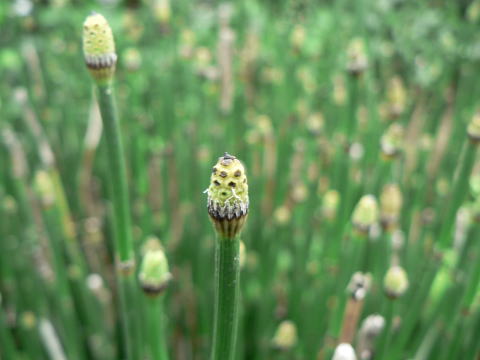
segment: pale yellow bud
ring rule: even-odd
[[[297,49],[301,47],[302,47],[306,37],[306,33],[305,28],[301,25],[296,25],[293,30],[291,34],[290,41],[293,47]]]
[[[353,212],[352,219],[353,224],[356,228],[358,230],[363,233],[367,233],[371,226],[372,226],[378,221],[379,213],[377,202],[376,198],[372,195],[364,195],[359,201]]]
[[[168,23],[170,19],[171,15],[171,13],[170,4],[168,0],[157,0],[155,4],[154,10],[155,16],[161,23]]]
[[[407,95],[402,81],[400,77],[396,76],[390,80],[387,94],[388,100],[389,112],[390,116],[394,117],[394,118],[399,116],[404,112],[406,104],[407,99]]]
[[[331,220],[335,217],[340,199],[340,195],[338,191],[336,190],[329,190],[324,194],[322,202],[322,213],[327,219]]]
[[[281,206],[275,210],[273,216],[276,223],[280,225],[283,225],[289,222],[291,217],[291,212],[287,206]]]
[[[139,281],[145,293],[152,296],[160,295],[168,285],[172,277],[169,271],[168,262],[163,250],[148,250],[145,255],[142,262],[139,274]]]
[[[36,172],[34,179],[34,187],[39,196],[43,206],[48,207],[54,204],[56,195],[55,192],[55,187],[53,182],[48,172],[40,170]]]
[[[402,194],[398,184],[388,184],[383,187],[382,192],[380,196],[381,218],[382,223],[385,227],[389,229],[397,223],[399,218],[403,202]]]
[[[403,126],[397,123],[393,123],[393,124],[389,126],[385,133],[382,135],[381,142],[381,149],[383,154],[388,158],[393,158],[401,152],[403,148],[404,136],[404,130]]]
[[[384,288],[386,295],[394,299],[399,297],[404,294],[407,289],[408,289],[409,283],[407,274],[403,268],[399,266],[391,266],[387,272],[384,278]]]
[[[295,346],[297,342],[297,330],[296,326],[293,322],[289,320],[285,320],[280,323],[275,333],[274,337],[272,341],[274,347],[283,350],[288,350]]]
[[[347,54],[348,60],[347,65],[347,69],[349,73],[355,76],[359,76],[367,69],[368,65],[368,59],[366,54],[365,45],[364,41],[359,38],[354,38],[348,46]]]
[[[102,83],[111,81],[114,75],[117,58],[115,51],[115,46],[112,31],[106,19],[101,14],[93,13],[92,15],[88,16],[83,25],[83,49],[85,61],[95,81]]]

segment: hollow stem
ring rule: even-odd
[[[379,354],[378,359],[387,359],[391,357],[386,355],[389,354],[389,349],[392,337],[393,325],[394,310],[394,306],[395,300],[391,300],[389,299],[385,305],[386,307],[385,314],[386,324],[383,333],[379,339],[378,348],[378,352]]]
[[[233,360],[235,353],[235,345],[237,333],[238,311],[239,287],[239,236],[231,238],[219,237],[216,242],[215,267],[215,306],[214,333],[211,360]]]
[[[465,197],[468,192],[468,184],[475,160],[477,146],[470,141],[468,139],[462,151],[462,155],[453,181],[452,192],[446,215],[442,224],[439,240],[439,243],[442,248],[446,248],[451,242],[451,235],[455,219],[455,215]]]
[[[154,298],[148,299],[149,325],[149,338],[152,360],[168,360],[168,354],[167,347],[165,339],[165,329],[163,309],[163,296],[159,296]]]
[[[130,206],[126,175],[126,171],[123,146],[121,138],[118,116],[114,99],[112,85],[98,85],[98,97],[101,115],[104,126],[104,133],[107,144],[109,171],[115,230],[116,231],[115,238],[116,251],[120,262],[132,261],[134,253],[131,231]]]
[[[139,335],[135,313],[137,308],[136,294],[137,290],[135,282],[133,269],[135,260],[131,229],[130,207],[123,147],[121,137],[117,112],[114,100],[112,85],[109,83],[97,85],[99,106],[103,124],[108,156],[110,195],[112,199],[115,252],[119,270],[117,279],[120,288],[121,302],[121,313],[126,355],[126,359],[139,359]]]

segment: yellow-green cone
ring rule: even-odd
[[[406,291],[408,289],[409,283],[407,274],[403,268],[399,266],[391,266],[388,270],[384,278],[384,290],[388,297],[395,299],[403,295]]]
[[[283,350],[288,350],[292,348],[296,345],[298,336],[297,335],[297,330],[296,326],[292,321],[288,320],[283,320],[279,325],[275,333],[274,337],[272,341],[273,345],[276,349]]]
[[[93,13],[86,18],[83,27],[83,48],[85,61],[95,81],[100,82],[108,82],[112,80],[115,71],[115,67],[117,59],[112,31],[106,19],[101,14]]]
[[[403,149],[404,137],[404,130],[403,126],[398,123],[394,123],[388,127],[386,131],[381,138],[381,147],[382,153],[386,159],[392,159],[399,155]]]
[[[402,114],[406,108],[407,98],[406,90],[400,77],[396,76],[389,81],[388,92],[387,91],[388,104],[388,108],[389,114],[392,118],[396,118]]]
[[[351,75],[355,76],[359,76],[367,69],[368,65],[368,60],[366,52],[365,45],[363,39],[355,38],[349,43],[347,53],[347,70]]]
[[[172,277],[169,271],[168,262],[163,250],[158,249],[156,250],[147,250],[143,259],[139,275],[139,281],[145,293],[152,296],[160,295],[168,285]]]
[[[364,195],[359,201],[354,210],[352,216],[352,222],[354,226],[360,233],[367,234],[371,227],[378,221],[379,215],[379,211],[377,202],[376,198],[372,195]]]
[[[380,199],[381,217],[381,221],[384,228],[390,230],[394,228],[398,222],[402,208],[403,200],[402,194],[398,184],[386,184],[382,189]]]
[[[235,157],[225,153],[218,161],[212,170],[210,185],[206,192],[208,195],[208,213],[219,235],[230,238],[236,236],[241,230],[246,220],[249,206],[248,189],[248,185],[245,170],[243,164]]]

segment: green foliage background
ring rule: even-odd
[[[174,279],[164,297],[170,358],[177,359],[207,359],[212,334],[214,233],[206,212],[206,194],[212,165],[225,150],[241,159],[249,172],[250,216],[242,237],[247,251],[241,275],[241,312],[238,359],[329,359],[339,334],[349,277],[357,270],[370,270],[373,279],[360,319],[377,312],[388,317],[389,300],[383,293],[382,278],[390,264],[392,233],[377,231],[359,241],[350,224],[351,211],[364,193],[379,197],[384,184],[394,182],[401,187],[404,203],[398,227],[405,241],[398,256],[410,279],[409,291],[394,303],[393,332],[385,359],[475,359],[479,357],[480,310],[479,303],[480,245],[478,238],[478,166],[474,166],[472,185],[456,191],[453,176],[461,161],[462,148],[467,141],[466,128],[479,105],[480,1],[231,1],[229,27],[234,33],[232,60],[234,94],[231,109],[221,111],[222,82],[219,67],[219,3],[210,1],[171,0],[169,17],[162,20],[155,0],[112,4],[92,1],[35,1],[30,16],[15,15],[15,0],[0,3],[0,114],[0,282],[1,302],[0,359],[50,359],[37,326],[46,318],[52,323],[69,359],[117,359],[122,353],[113,266],[106,159],[103,141],[91,150],[84,144],[89,123],[95,117],[93,88],[83,58],[81,45],[82,23],[92,9],[104,14],[113,28],[119,58],[115,86],[127,161],[137,259],[141,259],[142,247],[150,236],[157,236],[164,245]],[[402,154],[389,161],[381,154],[381,138],[393,120],[406,129]],[[369,66],[359,79],[353,80],[346,70],[349,45],[355,37],[364,40]],[[291,349],[275,350],[272,341],[278,325],[285,319],[295,323],[299,338]],[[397,75],[407,92],[403,110],[394,120],[389,115],[389,83]],[[463,216],[444,244],[438,242],[446,214],[456,214],[451,194],[460,196]],[[344,215],[326,216],[325,193],[338,190]],[[37,175],[42,171],[56,181],[53,190],[39,188]],[[357,251],[369,257],[372,268],[355,268]],[[136,312],[143,325],[148,299],[142,297]],[[354,143],[361,155],[349,157],[344,149]],[[100,290],[92,285],[93,273],[104,279]],[[350,120],[356,125],[352,135],[346,129]],[[55,160],[50,162],[44,146],[51,149]],[[141,328],[146,348],[148,328]],[[19,170],[25,153],[25,171]]]

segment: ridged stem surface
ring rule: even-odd
[[[236,338],[237,334],[239,291],[239,237],[229,238],[219,237],[216,242],[215,267],[215,308],[214,333],[211,360],[230,360],[234,359]]]
[[[118,117],[111,84],[100,84],[98,88],[99,107],[104,127],[104,133],[107,147],[109,171],[110,195],[112,200],[113,216],[115,251],[116,260],[119,267],[117,279],[119,285],[121,313],[125,346],[125,355],[127,359],[139,359],[140,335],[138,331],[136,315],[137,307],[136,294],[137,288],[134,276],[134,254],[131,230],[130,208],[125,161]]]
[[[148,312],[149,320],[149,339],[151,352],[151,356],[152,360],[167,360],[168,356],[167,345],[165,339],[165,328],[163,306],[163,299],[162,295],[161,295],[151,299],[148,299],[149,307]]]
[[[111,85],[98,85],[98,97],[101,115],[104,127],[104,133],[107,146],[110,182],[115,231],[115,242],[118,259],[122,264],[133,260],[133,244],[131,232],[130,204],[127,183],[125,162],[123,146],[121,138],[119,122],[113,94],[113,89]]]
[[[469,192],[469,188],[468,184],[472,171],[475,160],[477,145],[467,140],[462,151],[460,162],[457,168],[452,188],[452,192],[446,215],[442,224],[439,240],[439,245],[443,248],[445,248],[452,243],[452,232],[455,220],[455,215],[462,202]]]

